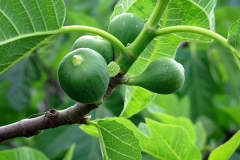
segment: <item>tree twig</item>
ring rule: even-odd
[[[4,141],[5,140],[17,137],[30,137],[36,135],[42,131],[43,130],[51,128],[55,128],[59,126],[65,125],[76,124],[82,124],[86,122],[85,116],[89,113],[94,109],[98,108],[99,107],[93,104],[86,104],[76,103],[76,104],[70,107],[63,110],[59,110],[51,109],[41,116],[29,119],[24,119],[14,123],[3,126],[0,127],[0,142]],[[115,87],[120,84],[119,78],[123,77],[121,76],[123,75],[118,75],[115,77],[110,79],[110,81],[108,89],[104,97],[104,99],[108,98],[114,90]]]

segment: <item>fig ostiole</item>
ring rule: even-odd
[[[120,40],[124,46],[127,46],[127,44],[132,43],[136,38],[142,30],[144,26],[144,21],[132,13],[122,13],[122,14],[115,16],[110,22],[108,28],[108,32]]]
[[[74,50],[66,55],[62,60],[59,65],[58,70],[58,76],[59,82],[61,87],[68,96],[74,100],[81,103],[88,104],[96,104],[98,105],[102,103],[102,99],[106,92],[108,87],[110,77],[109,76],[107,64],[105,60],[102,55],[95,51],[91,49],[87,48],[80,48],[75,50]]]
[[[174,59],[166,57],[162,57],[152,61],[140,74],[133,76],[129,77],[125,77],[122,79],[122,83],[129,85],[138,86],[146,89],[155,93],[162,94],[169,94],[173,93],[177,91],[183,86],[185,78],[184,73],[184,69],[182,65],[174,60]]]
[[[106,61],[108,65],[112,60],[113,62],[113,48],[111,44],[111,43],[99,36],[95,36],[85,35],[80,37],[74,42],[74,43],[72,47],[72,51],[79,48],[89,48],[101,54]]]

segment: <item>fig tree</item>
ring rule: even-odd
[[[107,90],[109,82],[109,76],[107,64],[104,58],[97,52],[91,49],[87,48],[80,48],[75,50],[74,50],[66,55],[62,60],[59,65],[58,70],[58,77],[60,85],[66,94],[72,99],[81,103],[90,104],[100,104]]]
[[[179,90],[182,86],[184,82],[185,78],[184,73],[184,69],[182,65],[174,60],[174,59],[166,57],[162,57],[152,61],[145,69],[144,71],[137,75],[130,77],[124,77],[122,81],[126,84],[129,85],[139,86],[144,88],[150,91],[160,94],[170,94],[175,92]]]
[[[118,15],[111,20],[109,25],[108,28],[108,32],[120,40],[123,44],[125,47],[128,43],[132,43],[136,38],[144,27],[144,21],[132,13],[124,13],[119,15]]]
[[[72,47],[72,51],[73,50],[80,48],[89,48],[96,51],[101,54],[108,64],[109,63],[112,61],[113,61],[113,49],[111,43],[99,36],[95,36],[85,35],[80,37],[74,42],[74,43]]]

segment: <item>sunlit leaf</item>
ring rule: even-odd
[[[159,159],[164,160],[174,160],[189,159],[200,160],[201,158],[201,154],[199,150],[197,149],[188,135],[185,131],[185,130],[180,127],[176,126],[163,124],[149,119],[146,119],[146,125],[148,126],[142,127],[141,126],[142,130],[144,128],[144,132],[139,131],[139,129],[130,121],[126,119],[122,118],[115,118],[116,121],[125,125],[125,126],[133,131],[135,136],[139,139],[141,148],[143,149],[143,151]],[[147,131],[147,127],[148,129],[150,131]],[[150,137],[149,135],[150,132]]]
[[[186,25],[197,26],[208,29],[213,30],[215,25],[214,20],[213,10],[216,4],[216,0],[202,0],[204,1],[197,0],[193,1],[187,0],[186,1],[172,0],[169,4],[167,9],[164,14],[160,22],[162,28],[177,25]],[[176,33],[162,36],[153,40],[143,52],[131,68],[127,74],[129,76],[138,74],[153,60],[160,57],[167,56],[173,58],[175,57],[176,51],[180,43],[184,40],[191,40],[195,39],[207,42],[211,42],[211,39],[200,35],[188,33]],[[127,86],[127,92],[123,111],[121,115],[125,117],[128,117],[137,113],[146,107],[147,103],[146,100],[149,100],[149,103],[155,96],[155,94],[145,90],[145,99],[143,96],[139,97],[137,93],[143,93],[144,89],[137,87],[131,87]],[[126,12],[132,12],[145,21],[149,18],[150,14],[155,6],[156,0],[138,0],[134,1],[120,0],[116,6],[111,18],[119,14]],[[135,110],[133,110],[133,106],[140,106]],[[127,112],[126,114],[123,112]]]
[[[233,24],[229,30],[228,35],[228,43],[230,43],[236,50],[240,51],[240,19],[238,20]]]
[[[177,117],[184,117],[189,118],[190,116],[190,101],[188,96],[186,96],[180,99],[174,94],[171,94],[167,95],[157,95],[149,105],[147,108],[148,110],[149,111],[153,113],[156,112],[160,112]]]
[[[120,71],[120,67],[117,63],[113,61],[114,62],[110,62],[108,65],[109,76],[112,77],[116,76],[119,72]]]
[[[183,128],[189,136],[193,143],[195,143],[196,139],[196,135],[195,128],[193,124],[190,119],[189,119],[182,117],[176,117],[172,116],[162,113],[155,113],[157,112],[151,114],[155,115],[161,122],[165,123],[163,124],[175,125]]]
[[[235,150],[236,150],[240,143],[240,131],[239,131],[225,143],[220,146],[217,148],[210,154],[209,159],[210,160],[224,160],[229,159]]]
[[[97,122],[97,126],[99,133],[100,142],[103,154],[104,159],[123,159],[128,160],[132,159],[139,160],[141,159],[141,148],[140,148],[138,139],[136,138],[131,130],[127,128],[122,124],[110,119],[104,119],[102,120],[98,120]]]
[[[95,127],[91,125],[82,125],[81,124],[80,129],[92,136],[98,137],[99,135],[97,130],[96,127]]]

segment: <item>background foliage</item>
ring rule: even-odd
[[[207,157],[212,150],[229,139],[239,128],[240,122],[240,73],[231,55],[227,50],[215,42],[208,44],[197,42],[183,43],[179,48],[176,54],[176,60],[182,64],[185,69],[186,81],[182,89],[175,94],[165,96],[159,95],[149,104],[147,108],[130,118],[135,125],[140,125],[144,129],[143,122],[145,117],[159,121],[169,125],[173,124],[185,127],[190,137],[203,154],[203,158]],[[0,108],[1,112],[0,121],[0,125],[4,125],[18,121],[37,113],[41,113],[51,108],[62,109],[74,104],[75,102],[69,99],[63,92],[59,86],[57,80],[57,68],[60,61],[70,50],[73,43],[78,37],[84,34],[77,33],[60,35],[54,38],[45,43],[42,47],[20,61],[7,71],[0,76]],[[98,138],[90,136],[79,129],[79,125],[70,125],[48,130],[38,135],[31,138],[18,138],[7,141],[0,144],[0,150],[8,149],[23,146],[28,146],[38,149],[51,159],[62,159],[72,144],[76,144],[73,154],[73,159],[102,159],[99,144]],[[65,25],[81,24],[95,27],[107,30],[108,23],[114,6],[117,2],[116,0],[66,0],[65,3],[67,8]],[[218,0],[215,12],[216,26],[216,32],[227,38],[227,32],[232,23],[238,19],[240,14],[240,2],[236,0]],[[121,113],[124,105],[125,87],[121,85],[102,106],[91,113],[93,119],[97,118],[119,116]],[[240,155],[240,151],[238,149],[230,159],[239,159]],[[156,159],[148,155],[143,154],[143,159]],[[147,119],[147,125],[156,125],[151,121]],[[162,113],[153,114],[159,111]]]

